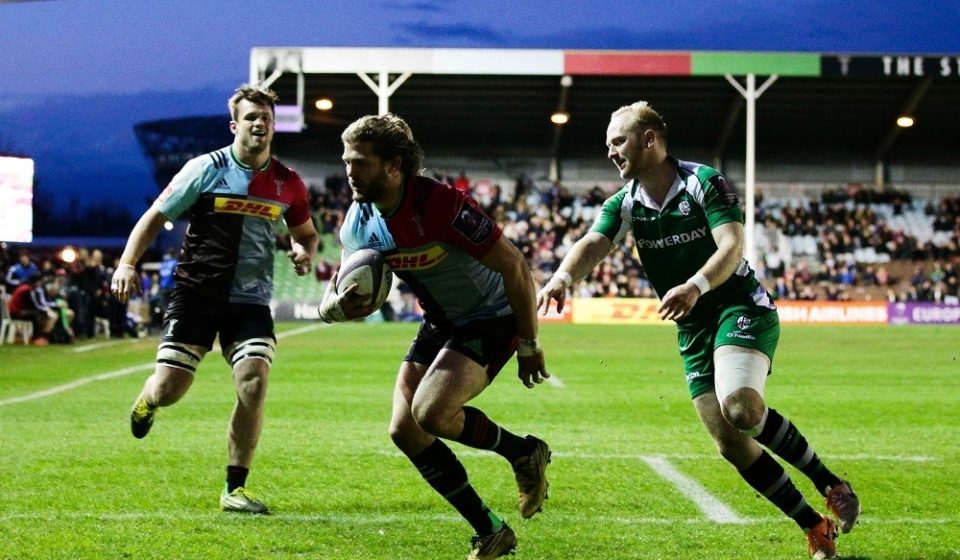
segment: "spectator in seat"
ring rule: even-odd
[[[8,309],[12,319],[33,321],[34,325],[34,337],[31,343],[36,345],[43,346],[49,344],[49,336],[58,318],[58,314],[48,302],[43,290],[40,273],[36,272],[20,283],[13,292],[8,303]]]

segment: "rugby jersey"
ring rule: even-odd
[[[478,262],[502,236],[502,230],[471,198],[451,187],[421,176],[413,176],[405,183],[399,206],[389,215],[382,215],[374,204],[352,202],[339,234],[346,256],[362,248],[372,248],[383,253],[394,274],[407,283],[418,299],[425,313],[425,320],[443,326],[458,326],[477,319],[497,317],[512,313],[505,294],[502,276]]]
[[[591,230],[602,234],[617,245],[628,231],[632,231],[635,245],[645,272],[657,294],[661,297],[670,289],[685,282],[704,265],[718,248],[710,230],[726,223],[745,222],[735,190],[717,170],[698,163],[669,158],[677,170],[677,177],[661,207],[652,199],[637,180],[632,180],[603,204],[601,213]],[[774,305],[765,289],[760,285],[746,259],[742,259],[733,275],[723,283],[702,296],[691,312],[692,318],[707,310],[741,298],[748,298],[758,305],[772,309]]]
[[[171,221],[186,213],[189,222],[175,274],[177,287],[193,290],[217,302],[269,304],[272,295],[275,237],[278,220],[282,217],[290,228],[299,226],[311,218],[306,188],[297,174],[272,157],[259,169],[253,169],[240,161],[233,152],[232,145],[189,160],[154,203],[156,208]]]

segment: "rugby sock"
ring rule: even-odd
[[[749,485],[775,505],[803,529],[807,531],[821,521],[821,515],[808,505],[783,468],[776,460],[764,450],[762,455],[750,466],[739,472]]]
[[[410,460],[430,486],[450,503],[470,524],[479,536],[486,535],[499,530],[504,522],[486,506],[468,481],[466,470],[449,447],[437,438],[433,443],[422,452]]]
[[[534,450],[534,446],[531,441],[516,435],[502,428],[492,421],[480,410],[472,407],[464,407],[464,425],[462,433],[453,440],[468,446],[481,449],[491,450],[499,454],[512,463],[518,458],[531,454]]]
[[[227,476],[226,481],[227,489],[227,493],[232,492],[236,488],[245,486],[247,477],[249,473],[249,469],[244,467],[231,465],[226,467]]]
[[[756,440],[808,476],[822,495],[826,495],[828,488],[841,482],[839,478],[827,468],[797,428],[789,421],[772,408],[768,408],[765,423],[759,435],[755,436]]]

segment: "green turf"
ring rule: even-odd
[[[413,559],[464,558],[471,530],[422,480],[406,459],[395,452],[387,434],[393,377],[417,325],[380,323],[328,326],[281,339],[273,372],[262,440],[248,485],[274,509],[272,516],[255,518],[217,512],[224,470],[226,421],[233,403],[226,363],[214,352],[202,362],[195,385],[180,404],[161,411],[151,434],[141,442],[129,436],[128,409],[149,371],[156,340],[127,342],[80,354],[70,347],[0,347],[0,559]],[[513,362],[475,403],[506,428],[541,435],[554,448],[550,496],[542,514],[529,521],[518,519],[512,474],[505,460],[454,444],[481,495],[513,525],[520,539],[517,559],[805,559],[804,535],[767,502],[757,497],[719,457],[695,417],[682,379],[672,328],[547,325],[541,329],[548,365],[564,386],[542,385],[531,391],[519,384]],[[908,560],[960,558],[960,515],[958,509],[960,409],[960,330],[948,327],[805,327],[786,325],[767,393],[769,403],[796,423],[832,469],[850,478],[865,505],[861,526],[838,541],[843,558]],[[743,524],[717,524],[643,460],[658,454],[733,510]],[[134,373],[105,378],[31,401],[9,402],[18,397],[130,367]],[[809,481],[790,469],[801,490],[820,508]],[[277,332],[305,326],[286,323]]]

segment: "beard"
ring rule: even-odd
[[[383,198],[386,188],[386,176],[377,177],[377,178],[366,183],[359,189],[355,188],[351,184],[352,194],[352,200],[356,202],[363,203],[371,202],[374,203]]]

